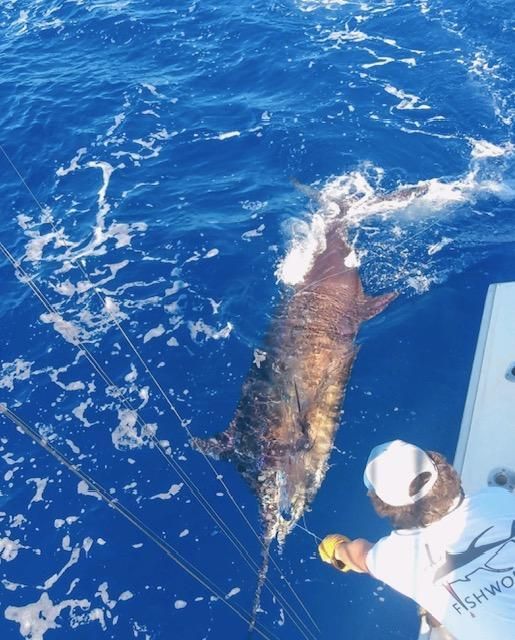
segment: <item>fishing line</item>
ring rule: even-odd
[[[295,526],[296,527],[302,530],[314,538],[317,542],[318,543],[322,541],[322,538],[319,537],[307,528],[306,527],[301,525],[297,522]]]
[[[235,605],[228,600],[220,589],[199,569],[187,560],[171,545],[129,509],[110,495],[103,485],[95,480],[51,444],[48,439],[44,438],[33,428],[28,425],[24,420],[14,413],[5,405],[0,403],[0,412],[25,434],[50,454],[59,462],[88,485],[89,489],[95,492],[107,505],[111,507],[126,519],[143,534],[156,545],[181,568],[198,582],[215,597],[223,602],[247,624],[251,623],[251,617],[244,609]],[[259,622],[254,629],[266,640],[278,638]]]
[[[114,322],[154,383],[176,417],[187,432],[189,437],[193,437],[187,422],[180,414],[169,398],[132,341],[124,330],[116,317],[107,304],[105,299],[92,281],[82,265],[72,256],[69,260],[76,265],[89,283],[113,322]],[[227,485],[212,463],[204,452],[200,452],[217,480],[223,487],[228,497],[251,530],[262,548],[265,549],[265,544],[238,504]],[[289,589],[316,629],[320,632],[319,627],[292,585],[284,575],[276,561],[271,556],[271,562]],[[38,207],[42,213],[46,212],[36,197],[19,171],[12,161],[2,145],[0,143],[0,149]],[[20,264],[9,257],[1,244],[1,249],[11,262],[20,269]],[[58,234],[58,230],[50,217],[49,222],[54,232]],[[116,387],[112,380],[110,385]],[[55,310],[56,315],[61,315]],[[93,365],[96,371],[97,366]],[[165,451],[161,452],[166,456]],[[104,375],[100,374],[104,380]]]
[[[176,462],[174,458],[166,453],[155,434],[151,433],[150,437],[158,450],[165,460],[174,470],[188,487],[193,495],[208,514],[220,528],[258,578],[260,580],[259,568],[245,548],[218,513],[209,503],[196,484],[182,469],[181,465]],[[144,429],[146,424],[127,399],[123,397],[123,392],[109,376],[79,336],[75,336],[72,342],[85,356],[96,372],[100,375],[107,387],[115,391],[116,396],[125,407],[134,415],[139,426]],[[0,250],[7,258],[22,277],[21,281],[27,284],[49,313],[53,315],[55,319],[66,322],[62,316],[46,297],[33,280],[15,259],[5,246],[0,241]],[[266,588],[276,597],[288,613],[293,623],[302,635],[307,638],[306,632],[313,637],[312,633],[294,609],[285,599],[269,578],[267,578]]]

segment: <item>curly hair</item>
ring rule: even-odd
[[[395,529],[411,529],[424,527],[439,520],[447,514],[452,504],[463,492],[460,479],[456,471],[441,454],[428,450],[427,455],[432,459],[436,466],[438,474],[437,480],[429,493],[414,503],[405,506],[395,507],[384,503],[372,490],[368,494],[376,512],[379,516],[388,518]],[[410,485],[409,492],[411,496],[417,494],[430,477],[431,473],[425,472],[415,478]]]

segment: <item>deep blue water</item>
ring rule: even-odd
[[[366,290],[373,294],[395,289],[401,294],[386,312],[364,326],[329,472],[304,524],[318,535],[333,531],[374,539],[388,531],[369,506],[360,476],[370,447],[397,436],[453,456],[486,290],[491,282],[515,280],[513,203],[514,27],[512,4],[508,0],[335,2],[319,0],[219,3],[210,0],[182,3],[94,0],[7,0],[0,6],[0,142],[10,162],[0,152],[2,225],[0,239],[93,354],[165,444],[255,560],[259,562],[259,543],[201,457],[189,449],[187,435],[91,288],[94,281],[194,435],[221,431],[231,419],[245,374],[286,286],[274,275],[282,259],[313,236],[314,213],[327,214],[329,201],[352,192],[361,197],[347,220]],[[7,638],[94,638],[185,639],[246,637],[246,624],[101,501],[77,492],[78,480],[7,422],[0,422],[0,635]],[[120,435],[124,407],[48,314],[7,260],[1,259],[0,400],[47,437],[209,577],[233,604],[250,611],[256,578],[185,485],[160,498],[181,481],[137,426]],[[417,637],[416,606],[367,577],[336,574],[316,559],[314,538],[297,528],[275,561],[319,626],[318,638],[387,639]],[[234,469],[218,463],[217,470],[254,527],[259,528],[256,501]],[[260,622],[280,640],[302,635],[266,592]],[[406,208],[398,199],[386,212],[375,196],[421,182],[429,192]],[[269,577],[304,620],[306,615],[275,568]],[[294,188],[292,177],[322,193],[321,203]]]

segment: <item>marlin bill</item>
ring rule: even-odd
[[[296,286],[287,302],[279,309],[270,326],[259,356],[255,360],[243,385],[241,396],[233,418],[226,430],[208,439],[194,438],[192,443],[195,448],[213,457],[234,463],[257,497],[263,526],[264,564],[265,574],[270,543],[275,539],[281,544],[314,499],[328,469],[328,461],[339,424],[342,403],[357,350],[355,339],[361,323],[383,311],[397,294],[391,293],[373,298],[364,293],[358,269],[345,261],[351,251],[341,231],[334,225],[327,233],[325,249],[316,257],[303,282]]]

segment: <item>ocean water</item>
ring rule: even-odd
[[[259,525],[256,500],[232,466],[216,462],[214,471],[188,445],[188,433],[210,435],[225,428],[235,408],[243,380],[277,305],[306,271],[330,221],[346,228],[367,293],[400,292],[388,311],[363,326],[329,472],[304,524],[290,535],[268,578],[281,597],[264,592],[259,620],[265,638],[409,639],[417,636],[416,606],[368,577],[338,574],[317,560],[315,537],[334,531],[377,540],[388,528],[373,515],[360,476],[370,447],[397,436],[453,456],[486,291],[489,283],[515,280],[514,27],[511,1],[403,0],[290,0],[236,3],[123,0],[4,0],[0,7],[1,242],[11,258],[0,261],[0,400],[195,566],[200,583],[8,420],[0,420],[0,636],[36,640],[83,638],[212,640],[247,637],[245,617],[252,607],[256,578],[245,556],[260,564]],[[420,191],[406,199],[404,188],[417,185]],[[177,462],[171,468],[155,442]]]

